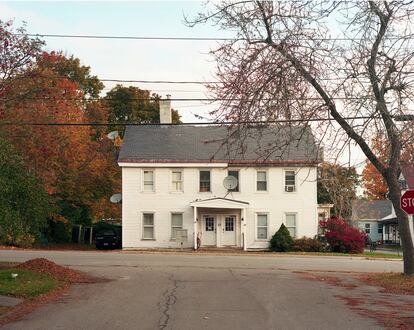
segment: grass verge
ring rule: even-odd
[[[378,286],[384,289],[381,292],[388,293],[407,295],[414,295],[414,276],[407,276],[402,273],[375,273],[371,274],[365,274],[360,276],[360,280],[369,285],[374,286]]]
[[[402,260],[402,256],[394,255],[396,254],[391,254],[376,252],[366,252],[359,254],[340,253],[328,252],[286,252],[289,254],[295,255],[324,256],[333,256],[354,257],[358,257],[375,258],[379,258],[383,259],[384,258],[391,259]]]
[[[5,270],[0,270],[0,295],[12,296],[22,298],[32,298],[50,291],[54,289],[59,285],[58,281],[50,276],[33,272],[32,271],[15,269],[9,269]],[[16,278],[12,278],[12,274],[17,274]]]

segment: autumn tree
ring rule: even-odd
[[[54,72],[58,75],[78,84],[79,87],[82,91],[83,96],[86,97],[98,98],[100,93],[104,87],[103,83],[99,80],[97,76],[91,74],[91,70],[89,66],[81,65],[80,60],[72,55],[67,57],[61,52],[52,51],[51,53],[43,52],[42,56],[37,60],[37,65],[45,69],[50,69],[50,71]]]
[[[143,90],[137,87],[133,86],[126,87],[121,85],[117,85],[110,90],[104,98],[107,102],[109,113],[108,120],[112,123],[122,123],[126,122],[141,123],[160,123],[159,110],[159,104],[160,96],[147,90]],[[172,123],[180,123],[180,116],[176,110],[172,109]],[[120,131],[122,137],[125,127],[118,124],[110,129]]]
[[[9,90],[12,82],[17,77],[29,67],[40,53],[44,43],[38,38],[29,38],[26,33],[25,26],[14,28],[12,21],[4,21],[0,20],[0,101],[5,99],[7,91]],[[0,103],[0,118],[3,110]]]
[[[54,56],[44,53],[30,69],[22,73],[31,79],[16,79],[8,93],[3,122],[18,124],[9,124],[7,138],[23,156],[29,168],[43,183],[48,194],[53,197],[59,209],[53,217],[55,221],[83,224],[106,217],[119,217],[119,207],[109,203],[109,197],[120,190],[120,175],[111,141],[102,137],[97,137],[95,128],[88,126],[78,126],[58,125],[67,123],[80,124],[88,122],[93,113],[101,112],[98,104],[94,102],[94,111],[84,98],[83,88],[76,82],[59,73],[49,62],[55,63]],[[32,125],[33,120],[43,125]]]
[[[388,187],[383,177],[371,162],[368,161],[363,170],[362,175],[362,181],[366,197],[371,200],[378,200],[387,199]],[[386,137],[382,134],[373,138],[371,142],[371,146],[379,155],[382,161],[385,161],[388,153],[389,153],[387,140]],[[414,146],[411,144],[406,144],[402,143],[401,160],[401,164],[414,162]],[[404,136],[414,136],[414,128],[412,127],[407,129],[409,130],[401,133]]]
[[[414,61],[412,47],[412,18],[414,7],[413,2],[376,2],[372,1],[352,2],[308,1],[304,2],[256,1],[224,1],[207,4],[206,11],[193,20],[190,25],[209,22],[218,25],[221,29],[235,32],[235,39],[222,41],[212,54],[217,62],[216,76],[220,83],[209,86],[213,97],[222,101],[214,113],[217,120],[235,121],[231,128],[238,133],[228,137],[242,139],[247,133],[247,123],[258,120],[270,122],[280,120],[288,121],[292,125],[311,125],[320,143],[324,145],[329,157],[336,158],[350,142],[358,146],[384,179],[388,188],[388,195],[397,214],[404,259],[404,272],[408,275],[414,275],[414,249],[407,216],[400,208],[400,191],[398,179],[402,146],[405,142],[401,134],[413,123],[395,121],[402,115],[406,115],[412,105]],[[370,145],[369,140],[379,132],[383,132],[389,149],[384,160]],[[409,139],[413,143],[413,135]]]
[[[357,188],[359,184],[359,176],[354,167],[341,166],[336,164],[327,163],[323,163],[319,166],[318,185],[317,183],[318,193],[318,203],[330,203],[334,204],[333,214],[342,218],[348,219],[351,215],[352,211],[352,201],[357,198]]]
[[[0,243],[8,245],[29,246],[38,240],[47,223],[47,219],[54,211],[53,206],[41,183],[27,168],[23,160],[9,142],[1,138],[0,139]]]

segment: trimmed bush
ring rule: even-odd
[[[325,230],[325,236],[330,246],[332,252],[349,253],[361,253],[364,251],[366,236],[366,234],[360,230],[350,226],[342,218],[336,217],[331,217],[330,219],[320,222],[320,227]]]
[[[290,235],[289,231],[288,230],[285,226],[286,225],[282,224],[278,231],[274,234],[270,241],[270,250],[272,251],[281,252],[285,252],[290,251],[291,247],[293,243],[293,239]]]
[[[304,237],[299,239],[295,239],[291,248],[292,251],[301,252],[322,252],[323,250],[323,245],[319,240],[310,238],[309,238]]]

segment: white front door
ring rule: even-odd
[[[227,215],[223,217],[222,228],[223,228],[222,233],[222,245],[230,246],[235,245],[236,245],[236,216],[232,215],[228,216]]]
[[[216,225],[217,225],[215,216],[209,216],[203,216],[202,231],[202,245],[215,246],[216,244]]]

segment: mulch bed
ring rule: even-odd
[[[25,262],[12,268],[25,270],[48,275],[54,278],[60,282],[60,284],[57,288],[46,293],[38,296],[32,299],[28,299],[13,308],[1,318],[0,315],[0,327],[7,323],[19,320],[29,313],[41,306],[52,301],[55,301],[60,298],[63,294],[67,292],[72,284],[80,284],[104,282],[108,281],[105,279],[93,277],[81,272],[57,264],[44,258],[37,258]]]
[[[44,258],[37,258],[25,262],[14,268],[20,269],[48,275],[60,281],[70,283],[70,284],[77,283],[96,283],[97,279],[90,276],[86,274],[57,264]]]

